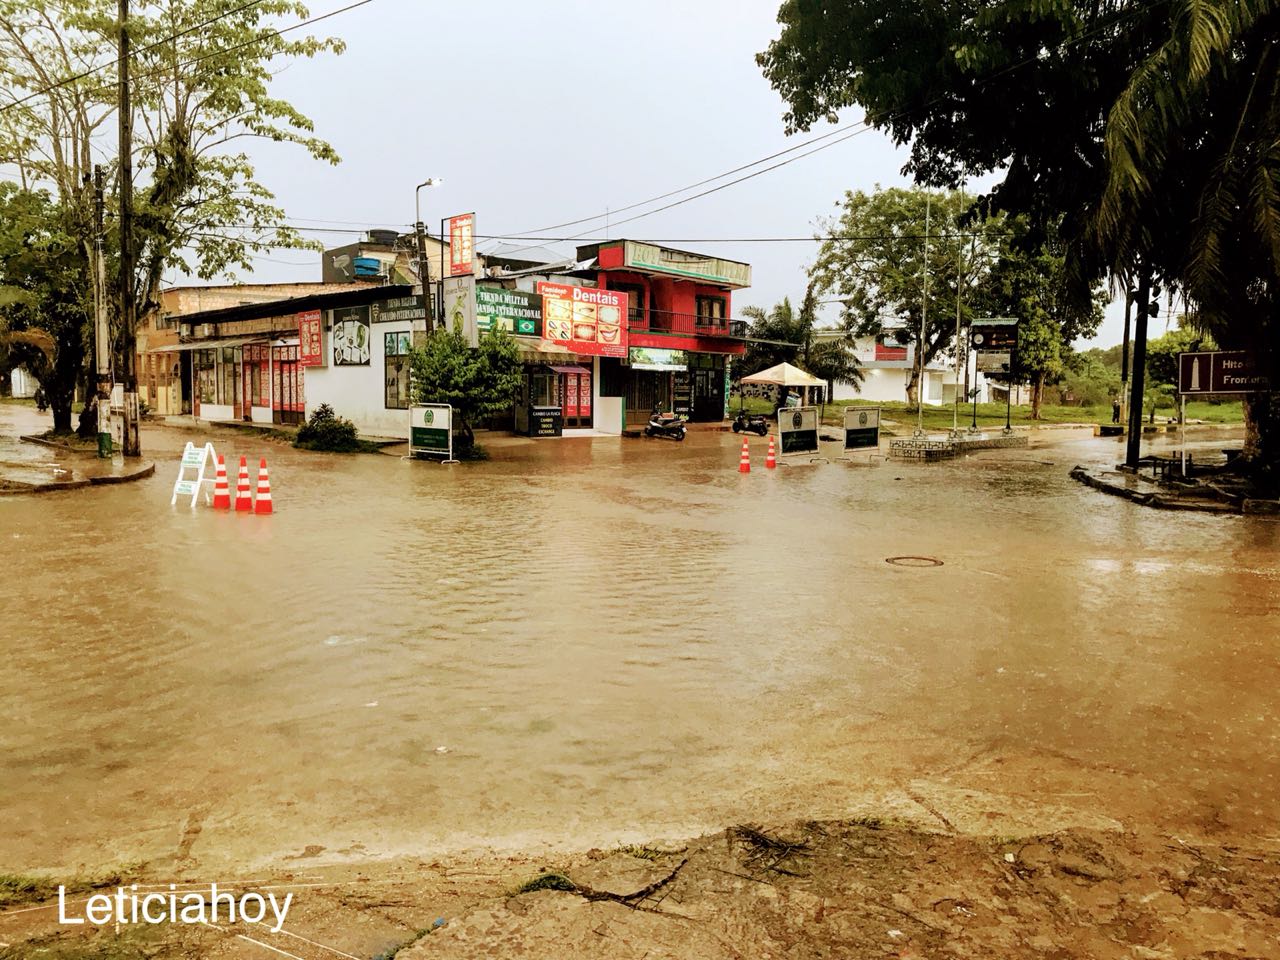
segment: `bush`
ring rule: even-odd
[[[318,451],[343,452],[355,452],[365,449],[358,437],[355,425],[349,420],[337,416],[328,404],[322,404],[314,410],[309,420],[299,429],[294,445],[299,448]]]

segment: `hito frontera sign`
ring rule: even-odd
[[[1179,374],[1178,393],[1185,395],[1239,394],[1271,391],[1270,379],[1259,367],[1255,359],[1244,351],[1212,351],[1214,352],[1179,353]]]

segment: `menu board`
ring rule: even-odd
[[[628,310],[628,294],[621,291],[602,290],[544,282],[538,282],[538,293],[543,297],[543,337],[577,354],[616,357],[627,357],[627,331],[625,323]]]

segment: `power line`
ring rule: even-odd
[[[260,4],[264,0],[250,0],[241,6],[225,12],[214,17],[156,41],[138,50],[134,55],[136,57],[217,22]],[[9,111],[32,99],[45,95],[70,84],[117,65],[114,61],[109,61],[59,81],[0,107],[0,113]]]
[[[885,123],[944,101],[945,97],[939,95],[919,105],[884,114],[875,120],[864,120],[850,133],[801,155],[717,187],[610,225],[617,226],[652,215],[700,198],[774,170],[875,128],[874,123]],[[680,194],[766,162],[782,155],[849,129],[845,127],[812,139],[789,149],[736,168],[722,174],[638,203],[587,218],[558,225],[569,226],[608,218],[615,213]],[[1126,18],[1147,12],[1172,0],[1153,0],[1149,3],[1119,12],[1109,20],[1078,36],[1061,42],[1054,49],[1060,51],[1085,41],[1109,29]],[[982,86],[1025,66],[1038,62],[1040,58],[1038,54],[1016,62],[977,81],[976,86]],[[525,239],[525,234],[537,232],[532,230],[513,234],[513,238]]]
[[[317,23],[373,2],[373,0],[357,0],[348,5],[318,16],[312,17],[287,27],[269,31],[228,47],[212,51],[177,65],[176,69],[183,70],[217,56],[221,56]],[[100,71],[114,64],[105,64],[75,77],[70,78],[33,92],[22,99],[0,107],[1,114],[35,97],[41,96],[76,80]],[[202,24],[194,26],[143,48],[143,52],[153,49],[189,33],[255,5],[263,0],[251,0],[243,6],[224,13]],[[136,75],[135,80],[168,72],[170,68],[166,68]],[[95,93],[111,90],[115,86],[104,86],[91,91]]]

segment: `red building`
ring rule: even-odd
[[[623,239],[577,248],[578,261],[592,261],[588,267],[599,288],[628,293],[628,356],[622,363],[601,365],[602,391],[624,396],[627,424],[644,423],[655,404],[685,414],[695,421],[719,421],[726,415],[730,358],[745,353],[744,332],[732,320],[732,291],[751,286],[751,265],[707,255]]]

